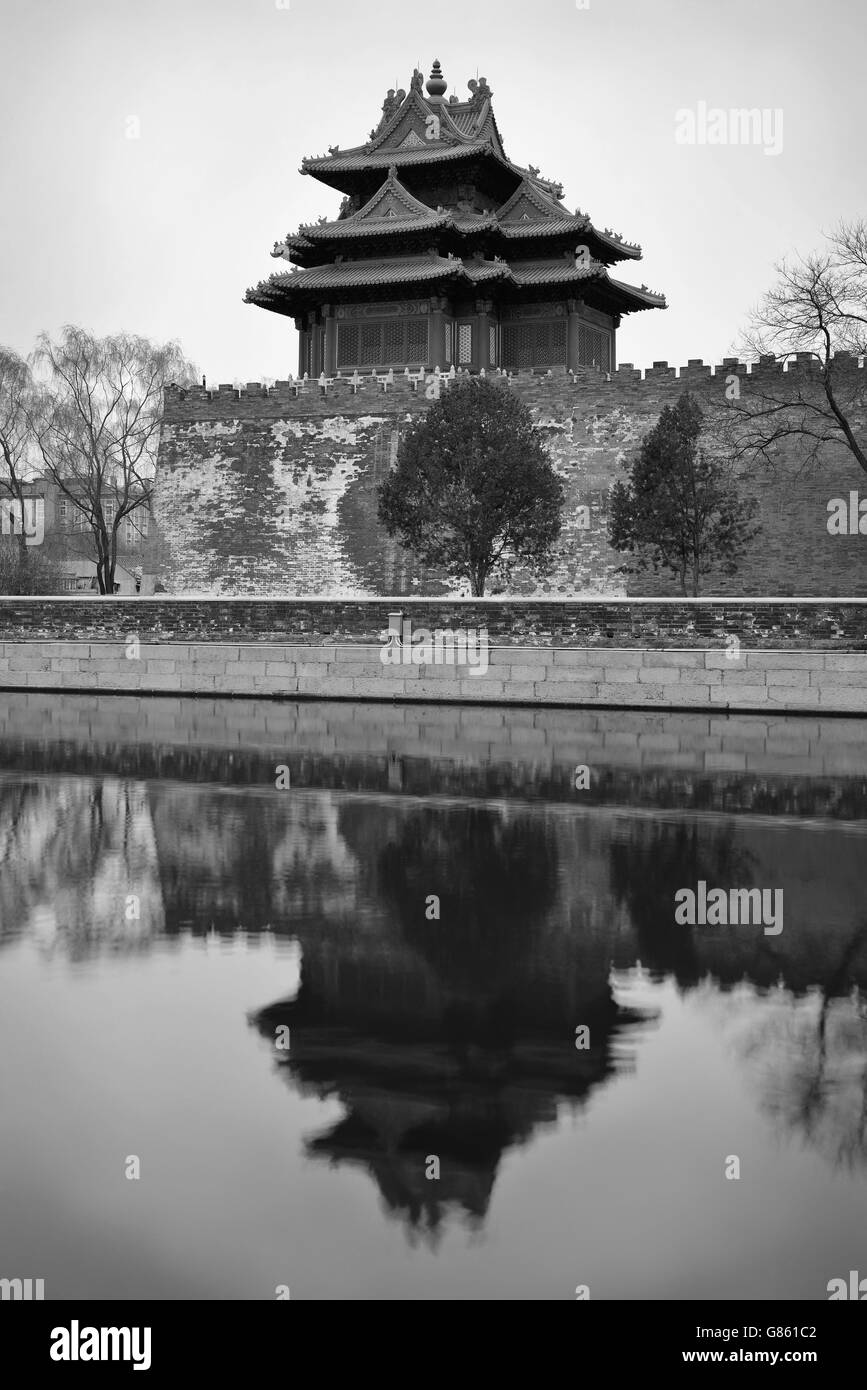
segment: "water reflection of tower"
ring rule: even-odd
[[[621,1035],[639,1022],[639,1016],[616,1005],[609,984],[610,945],[599,932],[582,933],[574,915],[558,911],[558,858],[556,840],[542,818],[485,806],[447,805],[418,809],[378,804],[344,804],[339,829],[359,862],[360,899],[376,907],[376,929],[344,921],[336,934],[324,923],[304,937],[300,988],[296,997],[264,1008],[253,1020],[263,1037],[273,1041],[282,1026],[290,1029],[291,1048],[274,1054],[291,1084],[312,1095],[340,1099],[347,1112],[336,1125],[308,1142],[309,1155],[361,1166],[374,1178],[387,1207],[414,1228],[437,1229],[451,1210],[477,1222],[485,1217],[502,1154],[556,1118],[560,1102],[579,1103],[622,1064]],[[439,888],[440,920],[425,917],[425,900]],[[574,1045],[577,1024],[590,1027],[590,1047],[579,1051]],[[440,1159],[440,1178],[431,1182],[424,1174],[430,1154]]]

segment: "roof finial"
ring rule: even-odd
[[[426,84],[426,89],[429,97],[435,100],[441,100],[447,88],[447,82],[443,76],[440,61],[436,58],[433,63],[431,74]]]

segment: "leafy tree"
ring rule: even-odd
[[[684,392],[673,407],[664,407],[656,425],[644,437],[638,454],[630,466],[628,479],[616,482],[610,496],[609,541],[614,548],[632,555],[635,569],[668,570],[677,576],[682,592],[698,595],[701,576],[718,566],[727,574],[734,573],[743,550],[759,529],[754,521],[757,505],[755,499],[741,497],[732,461],[699,446],[704,416],[692,394]]]
[[[496,566],[520,562],[541,574],[550,565],[553,547],[560,533],[564,492],[526,406],[508,390],[478,377],[455,381],[401,440],[395,469],[379,491],[379,518],[391,536],[395,536],[424,563],[443,569],[454,582],[469,579],[473,596],[483,595],[488,578]]]

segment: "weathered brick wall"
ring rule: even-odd
[[[163,582],[171,593],[396,594],[445,593],[446,587],[385,536],[376,519],[376,491],[394,458],[402,427],[430,403],[400,374],[387,388],[368,376],[357,391],[343,378],[322,390],[317,383],[278,382],[268,391],[255,382],[240,391],[225,385],[209,392],[168,390],[159,458],[156,515],[166,543]],[[674,581],[662,575],[627,580],[620,571],[623,558],[607,545],[608,495],[613,481],[661,410],[688,387],[710,403],[721,399],[727,378],[733,371],[750,381],[805,382],[808,366],[747,368],[728,362],[714,369],[693,363],[678,372],[662,363],[642,374],[624,363],[609,382],[597,374],[537,376],[529,372],[494,378],[531,407],[568,493],[564,527],[552,573],[540,584],[521,571],[512,576],[509,593],[565,595],[677,592]],[[783,457],[774,473],[756,466],[743,477],[744,491],[758,498],[763,529],[733,577],[713,574],[704,581],[707,595],[843,595],[867,593],[867,544],[864,537],[830,536],[827,530],[827,501],[867,485],[852,458],[841,447],[820,471],[799,467],[794,452]],[[589,530],[580,526],[580,507],[590,508]],[[851,364],[854,381],[866,370]]]
[[[377,643],[393,609],[400,608],[415,628],[486,629],[491,646],[723,648],[734,635],[746,649],[867,651],[867,600],[636,600],[574,601],[531,599],[447,599],[403,598],[397,603],[382,599],[191,599],[168,597],[102,598],[83,595],[62,599],[0,597],[0,641],[118,641],[134,635],[142,642],[290,642],[294,644]]]

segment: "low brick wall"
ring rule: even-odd
[[[320,644],[334,642],[377,642],[392,610],[399,607],[416,628],[485,628],[492,646],[643,647],[652,648],[721,647],[734,635],[747,647],[812,650],[817,648],[867,652],[867,599],[826,600],[822,599],[608,599],[604,600],[468,599],[267,599],[103,598],[84,596],[65,599],[0,598],[0,641],[44,639],[108,641],[135,634],[142,642],[182,642],[259,641]]]
[[[11,689],[286,697],[652,708],[867,714],[867,652],[742,649],[736,659],[720,648],[656,649],[630,647],[490,646],[487,670],[444,664],[384,666],[381,643],[332,643],[321,645],[224,640],[207,642],[51,641],[5,641],[0,649],[0,688]]]

